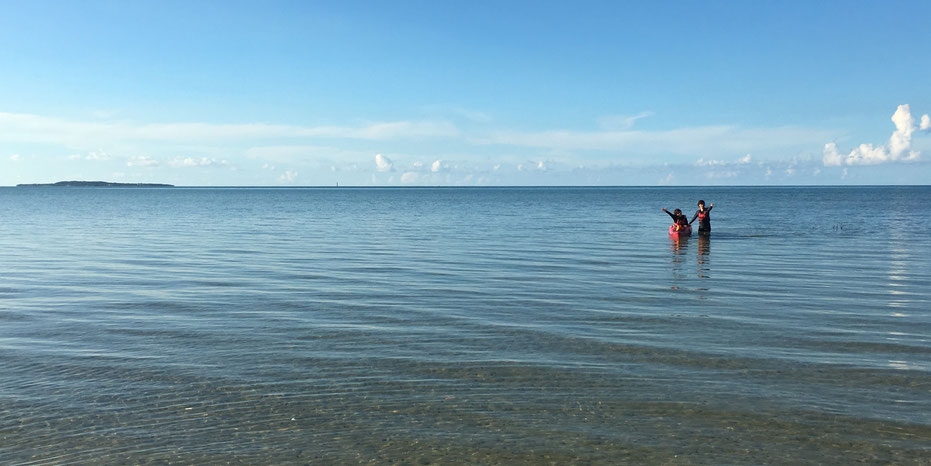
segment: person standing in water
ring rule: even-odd
[[[714,206],[713,202],[706,210],[704,199],[697,202],[698,209],[689,223],[690,226],[697,218],[699,222],[698,234],[708,235],[711,232],[710,217],[710,211]]]

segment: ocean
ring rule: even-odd
[[[0,463],[5,464],[258,464],[851,464],[929,464],[931,458],[931,192],[924,187],[500,188],[0,188]],[[711,236],[674,240],[666,232],[671,219],[660,210],[680,208],[691,218],[699,198],[713,204]]]

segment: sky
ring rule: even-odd
[[[929,184],[931,173],[931,56],[928,47],[931,1],[560,1],[207,1],[0,1],[0,186],[73,180],[211,186],[779,185]]]

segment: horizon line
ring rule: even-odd
[[[503,188],[756,188],[831,187],[931,187],[931,183],[927,184],[796,184],[744,185],[492,185],[470,186],[426,185],[298,185],[292,186],[270,185],[174,185],[166,183],[144,182],[133,183],[109,182],[117,185],[122,184],[126,186],[54,186],[54,183],[19,183],[15,185],[0,186],[4,188],[16,188],[20,187],[33,188],[89,188],[108,189],[125,187],[137,189],[144,188],[170,189],[174,188],[187,189],[464,189]],[[151,186],[132,186],[134,185],[153,185]]]

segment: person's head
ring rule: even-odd
[[[699,200],[697,204],[700,209],[704,209],[705,205],[705,201],[703,200]]]
[[[673,213],[678,216],[678,215],[682,215],[682,213],[681,209],[677,209],[679,208],[675,209]]]

